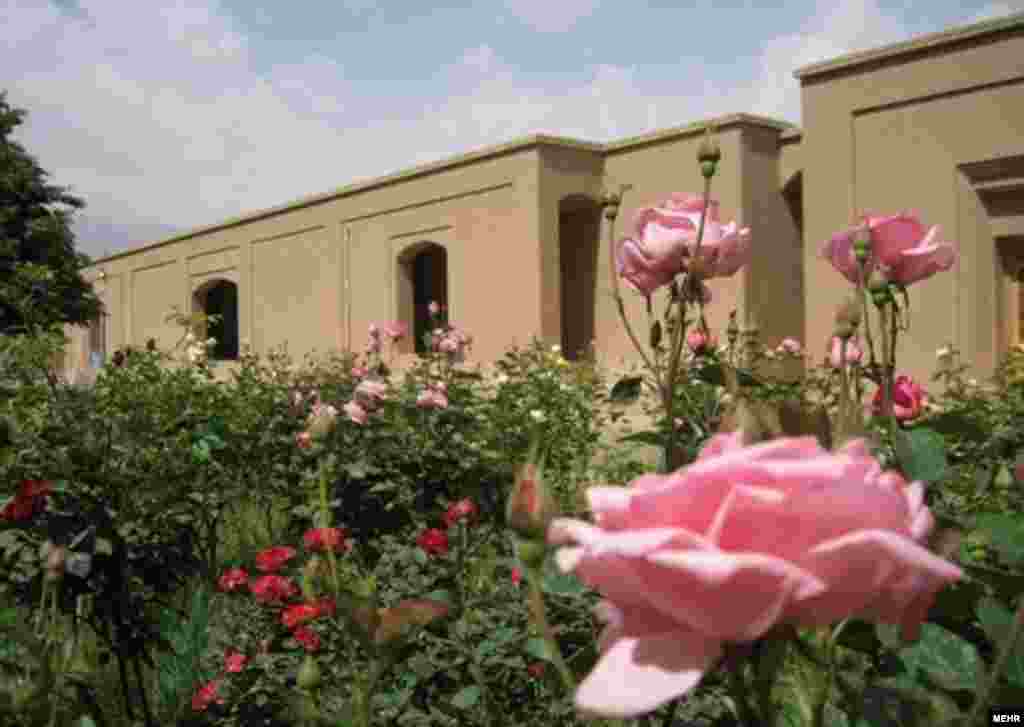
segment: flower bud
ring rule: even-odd
[[[310,436],[315,439],[319,439],[327,436],[334,428],[336,421],[337,411],[332,405],[320,405],[315,407],[307,423],[307,430]]]
[[[510,495],[506,510],[506,520],[509,527],[519,535],[527,539],[544,540],[549,524],[557,515],[557,507],[550,497],[543,483],[542,475],[535,464],[529,463],[523,467]]]
[[[734,309],[729,316],[729,323],[727,329],[727,336],[730,346],[735,345],[739,335],[739,329],[736,318],[736,312]]]
[[[449,608],[446,603],[431,599],[408,599],[391,608],[382,609],[379,613],[379,625],[374,634],[374,642],[380,646],[387,646],[395,643],[405,635],[407,631],[415,627],[424,627],[448,615]]]
[[[698,148],[697,157],[698,161],[702,163],[707,162],[716,163],[720,161],[722,155],[720,148],[713,134],[710,125],[705,130],[705,134]]]
[[[866,263],[870,256],[872,251],[872,247],[870,235],[870,231],[866,227],[860,229],[856,234],[853,242],[853,246],[855,258],[860,265]]]
[[[714,176],[717,170],[717,162],[705,161],[700,163],[702,176],[706,179],[708,179]]]
[[[57,581],[63,577],[64,571],[64,567],[67,557],[67,551],[65,547],[61,546],[55,546],[50,549],[46,559],[45,571],[46,570],[45,576],[46,580]]]
[[[861,321],[861,308],[856,299],[850,298],[845,301],[837,310],[835,319],[837,328],[840,326],[848,326],[851,330],[849,335],[843,336],[836,332],[842,338],[849,338],[857,328]]]
[[[531,571],[537,572],[542,566],[547,553],[546,543],[544,541],[528,540],[520,540],[517,543],[516,553],[519,560]]]
[[[307,653],[298,673],[296,683],[299,688],[308,691],[313,691],[321,684],[321,671],[318,662],[312,655]]]

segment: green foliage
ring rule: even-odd
[[[157,670],[157,691],[161,709],[176,716],[190,690],[207,679],[210,675],[200,668],[200,661],[207,651],[210,638],[209,630],[210,618],[210,594],[206,587],[199,585],[193,593],[187,618],[180,618],[172,609],[164,609],[160,616],[160,633],[171,647],[171,652],[162,655],[156,660]]]
[[[78,272],[90,262],[86,256],[75,252],[73,235],[70,224],[73,211],[84,207],[84,203],[65,188],[48,183],[48,175],[26,149],[12,138],[13,131],[23,123],[25,112],[10,106],[4,93],[0,91],[0,334],[33,333],[48,329],[54,324],[68,323],[83,324],[96,318],[101,313],[101,303]]]

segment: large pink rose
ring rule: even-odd
[[[571,545],[558,549],[555,560],[563,571],[572,571],[605,596],[597,614],[607,624],[598,643],[602,656],[575,695],[578,710],[593,715],[627,717],[648,712],[692,689],[721,656],[725,642],[751,642],[779,624],[819,626],[855,616],[902,625],[905,638],[915,638],[939,588],[962,577],[960,569],[926,549],[921,543],[934,525],[921,482],[908,484],[896,473],[884,472],[859,439],[834,454],[822,449],[813,437],[781,439],[743,448],[739,433],[714,436],[694,464],[669,475],[645,475],[627,487],[593,487],[587,493],[595,524],[569,519],[555,519],[547,532],[550,543]]]
[[[927,402],[927,395],[924,389],[914,380],[910,376],[900,375],[895,378],[892,391],[893,407],[893,414],[897,420],[904,421],[913,419],[921,415]],[[878,415],[882,414],[883,400],[882,388],[878,388],[872,400],[872,409],[874,414]]]
[[[853,241],[866,224],[870,234],[872,255],[866,265],[869,276],[877,263],[891,281],[906,286],[932,276],[937,272],[949,270],[957,260],[957,253],[952,245],[941,240],[941,231],[938,225],[927,229],[914,214],[899,214],[888,216],[865,215],[861,226],[855,227],[832,237],[821,246],[821,254],[831,262],[835,268],[855,285],[859,278],[859,269],[855,259]]]
[[[704,197],[696,195],[676,193],[659,206],[640,208],[635,215],[633,235],[620,241],[616,251],[616,260],[619,273],[643,294],[649,295],[657,288],[667,284],[678,274],[686,270],[686,261],[693,257],[702,214],[704,209]],[[703,261],[702,274],[705,278],[731,276],[748,261],[750,250],[750,228],[739,229],[735,221],[724,225],[719,219],[719,203],[711,199],[708,204],[704,230],[698,256]]]

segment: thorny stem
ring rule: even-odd
[[[1014,651],[1024,625],[1024,597],[1019,602],[1009,635],[1001,644],[996,661],[982,690],[979,694],[964,725],[968,727],[977,723],[984,724],[980,720],[982,714],[989,703],[993,689],[995,688],[1006,667],[1010,657]]]
[[[534,621],[546,643],[567,694],[572,694],[576,687],[575,678],[563,659],[557,640],[547,618],[539,579],[534,573],[529,582],[529,601]]]
[[[632,342],[648,369],[652,372],[656,370],[650,359],[645,352],[625,314],[625,308],[619,285],[615,251],[615,240],[614,233],[616,217],[609,212],[606,216],[610,223],[608,229],[608,244],[610,263],[610,274],[612,282],[613,296],[616,302],[619,315]],[[621,196],[631,185],[624,185],[620,190],[619,198],[621,202]]]

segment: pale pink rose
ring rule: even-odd
[[[454,338],[446,336],[447,337],[442,338],[439,345],[440,350],[445,353],[454,353],[458,351],[459,347],[459,342]]]
[[[712,437],[694,464],[669,475],[645,475],[626,487],[592,487],[587,495],[595,523],[556,518],[548,531],[548,541],[559,546],[556,563],[605,596],[596,613],[606,624],[598,642],[601,658],[576,692],[576,707],[587,715],[630,717],[648,712],[692,689],[722,657],[724,643],[754,641],[779,624],[819,627],[852,617],[901,625],[904,637],[915,638],[938,590],[962,577],[961,569],[930,552],[923,544],[934,525],[920,481],[908,484],[895,472],[884,473],[862,440],[855,440],[835,454],[822,449],[814,437],[783,438],[744,448],[740,432]]]
[[[399,340],[406,336],[408,332],[408,328],[405,323],[399,322],[393,322],[384,326],[384,333],[394,342]]]
[[[429,385],[429,388],[442,393],[446,393],[447,389],[446,385],[443,381],[439,381],[433,383]]]
[[[381,330],[379,326],[372,322],[369,326],[368,331],[371,338],[377,338],[381,335]]]
[[[351,374],[353,378],[361,379],[367,376],[369,372],[365,366],[356,366],[351,369]]]
[[[296,433],[295,437],[297,446],[301,449],[306,450],[311,448],[313,442],[311,433],[307,431]]]
[[[898,375],[894,381],[892,394],[893,414],[897,420],[904,421],[916,418],[921,415],[927,403],[927,396],[925,390],[914,380],[910,377],[905,375]],[[875,415],[881,415],[883,404],[883,394],[880,387],[875,393],[871,403],[872,411]]]
[[[854,252],[854,240],[866,226],[870,235],[872,253],[867,264],[866,271],[869,276],[877,264],[892,282],[906,286],[932,276],[937,272],[949,270],[956,262],[957,253],[952,244],[942,241],[940,226],[925,227],[914,213],[885,216],[864,215],[861,225],[835,235],[821,245],[820,252],[842,274],[855,285],[859,278],[859,271]]]
[[[428,389],[421,392],[417,398],[416,405],[421,408],[436,408],[443,409],[448,407],[449,403],[447,398],[444,393],[433,389]]]
[[[428,311],[431,316],[437,316],[440,312],[440,305],[435,301],[430,301],[428,305]]]
[[[665,202],[657,206],[641,208],[635,215],[633,235],[620,241],[616,249],[616,264],[619,274],[637,290],[648,297],[658,288],[669,283],[678,274],[686,270],[687,260],[694,256],[705,198],[698,195],[675,193]],[[719,202],[710,199],[698,256],[701,260],[702,278],[731,276],[750,259],[750,228],[739,228],[734,221],[724,225],[719,218]]]
[[[343,409],[351,421],[360,425],[366,425],[368,418],[368,413],[357,401],[351,401],[344,405]]]
[[[363,380],[357,386],[354,393],[361,405],[371,407],[375,406],[386,397],[387,389],[387,385],[381,381],[371,380]]]
[[[798,355],[802,353],[802,346],[800,342],[793,338],[787,337],[781,341],[778,348],[779,352],[787,353],[793,355]]]
[[[845,359],[846,365],[851,365],[860,362],[863,356],[863,351],[852,338],[846,341],[845,354]],[[828,361],[829,365],[834,368],[839,368],[841,364],[842,344],[842,339],[834,335],[831,340],[831,344],[829,352]]]

